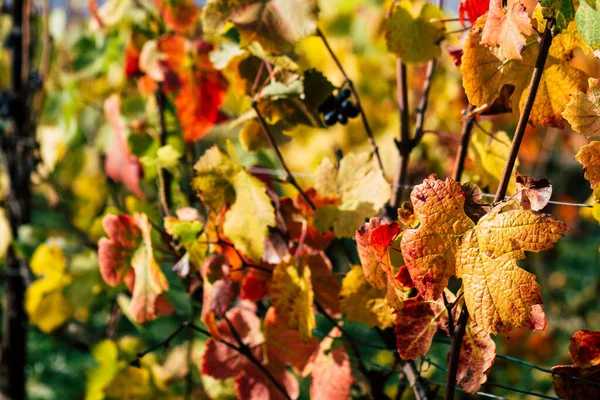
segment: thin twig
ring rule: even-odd
[[[471,112],[474,108],[471,104],[467,109],[466,117],[463,121],[461,136],[461,141],[455,161],[453,176],[453,179],[458,182],[460,182],[462,177],[464,166],[468,151],[468,146],[470,141],[471,135],[475,121],[475,116],[471,116]]]
[[[291,400],[291,398],[284,387],[260,361],[256,358],[252,352],[250,347],[242,341],[241,337],[237,331],[234,326],[226,316],[223,317],[228,325],[232,335],[238,344],[238,352],[248,358],[248,360],[261,370],[261,371],[273,385],[286,399]]]
[[[257,118],[266,137],[270,145],[274,151],[282,167],[285,171],[286,175],[286,179],[291,185],[295,187],[304,201],[311,209],[315,210],[316,208],[314,204],[308,196],[303,190],[298,183],[292,174],[284,160],[283,156],[271,133],[267,123],[266,122],[259,109],[256,101],[253,101],[252,106],[256,112]]]
[[[410,123],[409,116],[408,93],[406,66],[399,57],[397,59],[396,67],[397,87],[397,95],[398,107],[400,118],[400,141],[396,141],[396,145],[398,149],[400,157],[400,165],[394,180],[394,188],[391,199],[386,208],[386,216],[390,219],[395,219],[396,213],[401,201],[403,193],[402,185],[406,185],[408,164],[411,150],[410,147]]]
[[[381,170],[383,171],[383,164],[380,156],[378,147],[375,141],[374,136],[363,108],[360,99],[358,92],[357,92],[353,82],[347,74],[341,63],[333,51],[324,34],[320,29],[317,29],[317,34],[321,39],[330,55],[334,61],[340,72],[344,77],[346,83],[352,94],[360,113],[367,137],[373,153]]]
[[[170,172],[159,166],[159,185],[160,199],[164,216],[171,216],[170,208],[171,204],[171,188],[172,176]],[[163,86],[161,82],[159,82],[155,94],[155,98],[158,110],[160,133],[159,138],[161,147],[166,145],[168,133],[166,126],[165,116],[166,104],[167,99],[163,90]]]

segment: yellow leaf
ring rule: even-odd
[[[468,155],[475,165],[475,172],[478,178],[472,181],[492,193],[496,190],[504,170],[505,163],[508,158],[511,142],[506,132],[500,131],[493,133],[491,138],[482,128],[475,127],[468,148]],[[514,193],[515,189],[515,184],[512,179],[509,184],[509,188],[508,193]],[[518,159],[515,163],[515,169],[519,166]]]
[[[86,393],[85,400],[103,400],[105,397],[104,390],[118,373],[119,369],[118,358],[118,349],[115,342],[107,339],[99,343],[93,348],[92,353],[95,360],[99,365],[91,369],[87,372]]]
[[[584,175],[585,177],[590,183],[591,188],[595,191],[600,187],[600,142],[594,141],[589,144],[582,147],[575,157],[578,162],[583,165]]]
[[[528,92],[528,88],[539,49],[539,45],[534,37],[527,43],[521,55],[522,59],[508,59],[499,47],[488,47],[481,43],[483,27],[486,22],[486,15],[479,18],[471,30],[468,39],[465,43],[461,69],[463,77],[463,85],[470,102],[478,107],[485,105],[491,106],[498,97],[505,85],[515,86],[511,99],[512,111],[518,114],[523,107]],[[536,125],[563,127],[562,113],[569,99],[570,94],[586,91],[588,75],[574,66],[572,61],[574,50],[585,45],[578,36],[574,25],[570,25],[568,29],[555,36],[551,46],[550,52],[532,111],[529,122]]]
[[[32,257],[30,265],[32,272],[37,276],[61,275],[65,272],[66,266],[66,258],[62,250],[59,245],[55,243],[49,244],[44,243],[38,246]]]
[[[28,287],[25,294],[25,309],[29,315],[30,323],[37,326],[43,331],[49,333],[71,319],[74,313],[74,309],[63,293],[64,288],[70,284],[72,279],[65,271],[66,267],[66,258],[62,250],[56,243],[50,244],[42,243],[36,250],[31,260],[31,270],[39,278]]]
[[[579,92],[573,93],[565,109],[562,114],[576,132],[582,134],[587,138],[594,136],[600,136],[600,79],[589,78],[589,90],[587,94]]]
[[[74,311],[72,306],[60,290],[54,290],[49,292],[44,292],[44,283],[49,282],[45,279],[34,282],[27,290],[26,295],[26,309],[30,319],[30,323],[36,325],[41,330],[47,333],[51,332],[72,318]]]
[[[314,296],[312,286],[310,269],[303,260],[298,260],[298,264],[290,263],[281,263],[274,269],[271,287],[271,299],[273,306],[282,319],[286,320],[289,328],[294,329],[298,331],[302,340],[306,341],[312,337],[312,331],[316,326],[316,321],[313,309],[313,300]]]
[[[268,233],[268,228],[275,226],[275,216],[274,209],[266,192],[266,184],[245,171],[240,171],[232,178],[231,183],[235,191],[235,201],[226,214],[222,232],[233,242],[234,246],[253,261],[259,261],[263,255],[265,243]]]
[[[363,224],[365,219],[375,215],[386,203],[390,199],[391,189],[389,184],[385,179],[381,170],[369,153],[354,154],[350,153],[341,160],[339,168],[335,167],[329,159],[325,158],[317,169],[315,188],[320,196],[339,199],[340,205],[320,207],[315,211],[315,225],[320,231],[325,231],[332,227],[336,237],[352,237],[357,229]]]
[[[145,368],[138,368],[130,366],[118,374],[109,384],[104,391],[107,396],[112,398],[129,399],[139,398],[145,395],[149,395],[151,391],[150,382],[150,371]]]
[[[387,288],[375,288],[366,280],[363,270],[361,266],[354,266],[342,281],[342,288],[340,292],[340,305],[342,310],[349,322],[357,322],[362,323],[370,327],[377,327],[383,329],[393,325],[395,318],[393,314],[393,310],[388,304],[386,297]]]
[[[12,242],[12,231],[8,220],[6,216],[4,208],[0,208],[0,259],[3,259],[6,255],[8,249]]]
[[[450,179],[443,181],[429,178],[415,188],[411,194],[414,210],[421,222],[420,228],[407,230],[402,238],[401,249],[409,272],[420,295],[427,300],[435,300],[440,296],[450,276],[455,275],[463,280],[465,301],[474,321],[489,333],[507,332],[516,327],[536,328],[534,313],[542,302],[540,286],[535,282],[535,276],[517,266],[516,261],[525,257],[525,251],[540,251],[550,248],[568,229],[565,224],[549,216],[522,209],[516,201],[499,204],[475,224],[464,211],[465,195],[458,183]]]
[[[436,6],[430,3],[412,3],[407,0],[403,0],[393,4],[389,17],[386,22],[386,38],[389,51],[397,55],[404,63],[421,64],[440,56],[441,51],[438,41],[443,38],[444,30],[444,24],[440,22],[432,22],[431,20],[444,19],[444,13]]]
[[[242,166],[234,162],[223,152],[217,146],[213,146],[201,157],[195,165],[196,176],[193,181],[193,187],[200,195],[204,203],[213,211],[218,213],[225,205],[233,202],[235,194],[231,181],[236,174],[242,170]]]

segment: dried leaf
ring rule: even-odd
[[[462,343],[458,365],[457,382],[466,393],[475,394],[486,381],[496,356],[496,347],[494,342],[489,333],[482,328],[478,326],[471,320],[469,320]]]
[[[515,197],[520,203],[523,209],[537,211],[541,210],[549,203],[552,192],[552,186],[547,178],[533,179],[523,175],[516,173],[517,194]]]
[[[580,92],[573,93],[562,114],[564,118],[568,121],[572,129],[588,138],[595,136],[600,136],[600,79],[588,78],[589,89],[587,94]]]
[[[356,232],[355,236],[357,244],[357,248],[364,272],[365,279],[373,286],[379,288],[386,287],[388,279],[393,277],[388,254],[388,250],[394,239],[401,230],[400,224],[395,223],[385,224],[382,217],[379,217],[370,219],[369,223],[362,225]]]
[[[503,9],[503,0],[491,0],[487,20],[482,35],[481,43],[488,46],[500,46],[503,54],[506,59],[522,59],[521,55],[525,50],[525,37],[535,33],[530,20],[529,15],[523,4],[518,0],[508,0],[507,8]]]

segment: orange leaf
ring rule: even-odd
[[[506,58],[509,59],[522,59],[521,55],[525,49],[525,37],[522,35],[531,35],[535,33],[530,21],[529,15],[520,0],[508,0],[507,9],[502,6],[503,0],[490,0],[488,17],[482,33],[482,44],[489,46],[495,46],[500,45]]]
[[[200,10],[196,4],[191,0],[154,0],[155,3],[163,17],[168,27],[179,33],[184,33],[195,26],[200,16]]]

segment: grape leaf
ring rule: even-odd
[[[225,220],[223,224],[223,232],[234,245],[254,262],[260,260],[263,254],[269,226],[275,226],[275,220],[274,209],[266,192],[266,187],[263,182],[242,170],[232,178],[231,183],[236,195],[235,200],[225,215]]]
[[[74,315],[74,308],[63,293],[65,288],[72,282],[72,276],[66,272],[67,261],[65,254],[57,244],[50,244],[42,243],[33,254],[31,261],[31,271],[39,278],[27,287],[25,294],[25,308],[29,317],[29,322],[48,334],[62,325]]]
[[[194,4],[193,0],[154,0],[167,26],[176,32],[182,34],[194,27],[200,17],[200,10],[197,5]]]
[[[580,367],[586,368],[594,366],[600,365],[600,332],[588,330],[583,330],[575,333],[570,339],[569,354],[574,364]]]
[[[316,228],[323,232],[332,227],[336,237],[350,237],[354,235],[357,228],[363,224],[365,219],[373,215],[385,205],[391,195],[391,189],[382,172],[369,153],[355,154],[351,153],[345,156],[340,163],[339,168],[335,167],[329,159],[325,158],[317,169],[315,187],[319,195],[325,197],[339,199],[340,203],[336,205],[327,205],[317,208],[314,215]]]
[[[358,266],[354,266],[348,273],[342,282],[342,288],[340,292],[340,303],[341,309],[349,322],[358,322],[366,325],[372,327],[376,326],[382,329],[393,325],[394,321],[393,310],[388,304],[386,297],[386,289],[376,288],[370,285],[365,278],[362,267]]]
[[[473,25],[479,17],[487,12],[489,8],[489,0],[461,0],[459,6],[459,10],[458,12],[460,21],[463,26],[465,26],[465,20],[467,20]]]
[[[273,272],[273,276],[271,284],[271,301],[273,306],[287,322],[289,328],[297,330],[302,340],[306,343],[312,336],[312,331],[316,326],[316,321],[313,309],[313,299],[314,297],[311,280],[311,270],[303,259],[299,259],[295,265],[293,261],[280,263]]]
[[[365,279],[373,286],[379,288],[386,287],[389,278],[393,279],[393,274],[391,268],[388,254],[388,250],[394,239],[401,230],[400,224],[396,223],[385,224],[380,216],[379,218],[372,218],[368,223],[361,226],[356,232],[355,236],[357,244],[357,248],[364,272]]]
[[[130,151],[127,143],[125,122],[121,114],[121,101],[119,95],[112,95],[105,100],[104,105],[104,114],[113,131],[114,138],[106,153],[105,166],[106,174],[112,179],[117,182],[122,182],[130,190],[139,197],[145,197],[139,186],[139,182],[143,174],[142,166],[137,158]]]
[[[584,177],[590,182],[591,188],[595,191],[600,185],[600,142],[594,141],[589,144],[582,147],[576,155],[575,158],[579,163],[583,165]]]
[[[160,295],[168,289],[168,283],[162,271],[154,259],[151,240],[151,227],[146,214],[136,214],[133,218],[124,214],[119,215],[106,215],[103,220],[103,226],[109,237],[100,239],[98,243],[98,256],[101,275],[107,284],[111,286],[116,286],[122,282],[126,283],[132,292],[132,298],[129,309],[132,316],[137,322],[143,323],[156,318],[162,302]]]
[[[218,213],[228,204],[234,203],[235,193],[231,182],[234,176],[242,170],[242,166],[234,162],[223,152],[217,146],[213,146],[205,152],[203,156],[198,160],[194,166],[196,174],[192,184],[194,188],[200,195],[204,203],[213,211]]]
[[[440,56],[441,52],[439,42],[443,37],[445,29],[443,22],[436,22],[431,20],[444,18],[444,13],[436,6],[430,3],[424,3],[419,10],[420,3],[414,3],[404,0],[402,1],[394,2],[385,23],[385,31],[388,50],[401,58],[403,62],[413,64],[422,64]]]
[[[523,175],[521,175],[517,171],[516,175],[517,193],[515,199],[519,201],[523,209],[529,209],[535,211],[540,211],[547,205],[550,200],[552,192],[552,186],[547,178],[533,179]]]
[[[224,207],[231,205],[226,213],[223,225],[223,232],[227,238],[233,242],[234,246],[250,259],[256,262],[260,260],[263,255],[269,226],[275,226],[275,213],[271,201],[266,192],[266,186],[264,182],[247,173],[239,163],[233,161],[224,153],[214,145],[200,159],[194,167],[196,175],[193,181],[193,186],[213,212],[220,213]]]
[[[203,9],[202,19],[204,32],[208,34],[219,34],[226,22],[230,22],[239,30],[241,47],[245,47],[256,41],[267,51],[274,54],[279,54],[293,51],[295,45],[299,40],[316,33],[318,8],[316,0],[240,0],[236,1],[216,0],[209,0]]]
[[[578,92],[572,94],[562,114],[574,130],[588,138],[595,136],[600,136],[600,79],[589,78],[589,89],[587,94]]]
[[[597,7],[593,7],[594,2],[581,1],[577,10],[575,18],[576,18],[577,29],[582,38],[588,46],[595,50],[600,49],[600,31],[598,28],[600,25],[600,11]]]
[[[11,227],[6,215],[4,208],[0,207],[0,260],[4,259],[10,246],[12,242],[12,232]]]
[[[321,343],[311,371],[312,380],[310,388],[310,398],[314,400],[342,400],[350,398],[350,391],[353,381],[350,360],[343,345],[332,349],[333,339],[331,332]]]
[[[165,61],[169,69],[176,73],[180,86],[175,102],[178,118],[184,132],[184,138],[187,143],[199,140],[204,137],[216,122],[219,114],[219,108],[224,103],[227,86],[227,82],[221,72],[214,68],[209,58],[209,54],[212,49],[212,45],[199,39],[191,42],[181,36],[173,35],[166,35],[158,39],[157,46],[158,50],[164,55]]]
[[[531,76],[539,49],[537,43],[528,44],[521,55],[522,59],[509,59],[504,56],[500,48],[481,45],[483,27],[486,22],[486,16],[482,16],[473,27],[465,44],[461,68],[464,88],[471,103],[478,107],[492,105],[500,95],[505,85],[511,85],[515,88],[510,100],[513,112],[517,113],[523,108],[527,95]],[[529,122],[535,125],[553,126],[562,128],[563,124],[562,112],[569,100],[569,94],[586,91],[588,75],[573,65],[573,53],[576,48],[581,48],[586,55],[590,52],[589,48],[581,41],[573,24],[568,29],[555,36],[550,48],[550,52],[532,111]]]
[[[225,379],[235,377],[246,367],[251,363],[246,357],[215,338],[212,338],[207,341],[201,364],[201,372],[216,379]],[[227,317],[238,334],[243,343],[249,346],[257,359],[262,360],[262,349],[259,345],[264,341],[264,337],[261,331],[261,322],[252,308],[248,309],[240,307],[236,307],[227,312]],[[236,344],[236,340],[226,320],[222,320],[218,322],[218,328],[221,333],[221,340]]]
[[[396,322],[394,331],[397,339],[397,348],[400,355],[403,359],[414,360],[419,358],[427,354],[432,342],[434,336],[438,329],[445,326],[448,318],[446,308],[442,300],[432,301],[426,301],[419,296],[404,300],[404,305],[396,314]]]
[[[319,341],[314,337],[304,343],[298,331],[288,327],[287,322],[274,307],[270,307],[265,315],[264,322],[266,341],[267,344],[266,349],[269,362],[273,362],[291,366],[297,373],[301,374],[312,356],[319,348]]]
[[[475,175],[472,180],[482,187],[494,192],[497,188],[503,173],[505,163],[508,158],[511,144],[511,140],[505,131],[500,131],[493,133],[493,140],[481,127],[474,127],[471,140],[468,146],[468,157],[473,162]],[[514,181],[510,181],[508,191],[510,193],[514,193],[515,189]],[[515,169],[520,165],[518,158],[515,162]]]
[[[489,10],[486,22],[482,32],[481,43],[487,46],[499,46],[504,57],[509,60],[514,59],[522,59],[521,55],[525,50],[525,36],[529,36],[535,33],[530,20],[529,15],[524,6],[520,0],[508,0],[506,9],[504,9],[502,0],[490,0]]]
[[[490,333],[508,332],[514,327],[532,327],[532,307],[542,303],[540,286],[535,282],[535,276],[518,267],[516,260],[524,258],[526,251],[539,251],[550,248],[568,229],[563,223],[548,216],[521,209],[514,201],[497,205],[475,225],[464,212],[465,195],[459,184],[450,179],[443,181],[430,178],[414,188],[411,197],[415,211],[421,222],[420,228],[407,230],[402,237],[401,246],[403,256],[415,286],[424,300],[438,299],[452,274],[463,279],[464,295],[467,306],[475,322]]]
[[[302,255],[305,257],[311,271],[311,279],[315,301],[319,303],[330,315],[337,316],[340,312],[340,306],[338,296],[341,288],[341,284],[333,274],[333,267],[331,262],[324,251],[316,251],[310,250],[304,245]]]
[[[489,333],[469,319],[463,339],[458,363],[457,382],[466,393],[475,394],[486,381],[496,356],[496,347],[494,342]]]
[[[557,395],[566,400],[573,400],[587,398],[594,398],[598,392],[598,385],[600,385],[600,332],[585,330],[574,333],[571,339],[569,349],[569,353],[574,365],[560,365],[552,368],[554,389]],[[574,377],[581,378],[578,380],[570,377]]]

